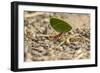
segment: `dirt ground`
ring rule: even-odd
[[[90,57],[90,15],[88,14],[84,14],[68,13],[58,13],[42,12],[37,12],[25,11],[24,14],[24,43],[25,55],[24,60],[27,62],[38,61],[42,61],[59,60],[66,60],[83,59],[89,59]],[[64,33],[60,38],[56,40],[49,37],[51,36],[54,36],[58,34],[60,32],[56,32],[50,25],[50,18],[52,17],[57,18],[62,20],[68,23],[72,26],[72,30],[66,33]]]

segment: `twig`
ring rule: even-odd
[[[57,46],[56,47],[56,48],[60,47],[64,42],[65,44],[65,41],[63,41]]]
[[[27,18],[35,16],[45,14],[42,12],[37,12],[35,13],[25,14],[24,18]]]
[[[41,35],[43,34],[37,35],[38,34],[33,34],[33,37],[39,36],[40,37],[53,37],[53,35]]]

